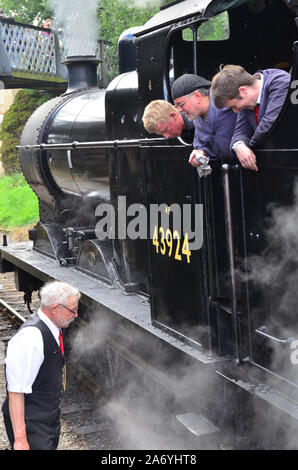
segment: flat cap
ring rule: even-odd
[[[198,75],[190,74],[184,74],[174,81],[171,88],[172,94],[172,98],[175,99],[188,94],[200,88],[210,88],[211,82],[203,77]]]

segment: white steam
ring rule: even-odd
[[[94,315],[91,322],[78,329],[71,351],[72,361],[85,364],[89,372],[100,379],[103,388],[108,387],[105,391],[109,400],[104,404],[100,402],[100,414],[112,422],[117,430],[117,434],[125,449],[143,450],[148,449],[180,449],[184,447],[190,438],[189,433],[176,419],[176,415],[183,412],[196,411],[188,395],[193,398],[193,390],[196,397],[206,397],[210,392],[209,383],[198,369],[196,364],[190,365],[172,363],[171,350],[163,351],[163,355],[154,342],[150,344],[150,339],[146,339],[146,347],[153,363],[159,362],[159,370],[157,374],[161,379],[159,385],[154,374],[148,373],[149,367],[146,374],[123,359],[119,353],[106,354],[110,348],[106,348],[109,337],[114,337],[115,325],[107,319],[102,318],[100,308]],[[144,349],[144,336],[133,335],[125,339],[125,349],[140,351]],[[185,409],[178,404],[183,396],[183,402],[188,404],[190,408]],[[213,442],[205,442],[207,448],[213,448]],[[198,445],[197,440],[192,445]],[[111,397],[111,390],[115,392]]]
[[[296,309],[298,298],[297,284],[298,282],[298,234],[297,229],[298,207],[298,182],[295,183],[294,190],[294,198],[292,206],[282,206],[272,205],[270,209],[270,218],[266,232],[267,247],[260,256],[252,256],[249,260],[250,279],[258,286],[268,293],[268,300],[274,296],[274,301],[269,303],[274,305],[274,310],[279,312],[284,320],[287,315],[293,317],[293,313]]]
[[[99,37],[100,25],[97,15],[97,10],[99,6],[99,0],[62,0],[50,0],[50,5],[54,12],[54,18],[53,29],[60,30],[63,36],[63,43],[65,50],[67,56],[82,55],[96,55],[96,50],[98,38]]]
[[[49,0],[51,8],[54,12],[54,15],[52,28],[62,33],[63,39],[63,44],[66,56],[87,55],[96,55],[100,29],[100,22],[98,16],[98,10],[100,6],[100,0]],[[160,7],[163,1],[159,0],[129,0],[119,0],[119,2],[125,3],[132,7],[141,8]]]

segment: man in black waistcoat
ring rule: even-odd
[[[53,281],[44,285],[40,292],[41,306],[37,313],[32,315],[22,326],[14,337],[9,341],[5,363],[7,386],[7,396],[3,404],[2,409],[8,438],[14,450],[57,450],[60,433],[60,404],[63,385],[64,353],[61,329],[67,328],[78,314],[79,291],[69,284],[57,281]]]

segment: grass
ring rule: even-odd
[[[38,201],[36,196],[33,192],[22,174],[16,173],[14,174],[5,176],[0,178],[0,228],[6,230],[14,228],[27,226],[35,223],[39,218]]]

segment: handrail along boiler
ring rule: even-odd
[[[197,73],[211,80],[221,63],[242,64],[251,74],[260,69],[282,67],[292,74],[292,85],[298,77],[297,2],[280,0],[251,1],[247,0],[183,0],[166,6],[142,27],[136,29],[130,40],[124,34],[119,45],[120,64],[131,64],[104,89],[98,89],[96,81],[97,60],[93,57],[68,57],[65,62],[68,69],[69,87],[65,94],[44,104],[31,116],[23,132],[20,145],[20,156],[23,173],[39,199],[40,222],[29,232],[34,246],[13,244],[1,248],[1,272],[15,271],[18,290],[35,290],[49,278],[65,279],[76,284],[82,292],[81,309],[83,318],[92,323],[96,318],[109,321],[104,344],[97,345],[96,360],[105,364],[100,371],[109,385],[128,368],[150,379],[152,393],[164,397],[171,415],[177,418],[172,430],[192,440],[192,445],[215,445],[226,442],[271,448],[297,448],[298,426],[298,366],[293,358],[293,345],[298,336],[296,313],[296,262],[293,256],[286,260],[282,234],[273,213],[290,215],[295,203],[295,185],[298,169],[298,151],[296,126],[298,111],[291,88],[280,114],[270,131],[255,148],[259,173],[243,170],[236,161],[212,160],[212,174],[201,180],[187,162],[191,148],[179,138],[173,141],[148,137],[140,121],[145,107],[153,99],[171,100],[170,86],[173,80],[184,73]],[[186,234],[175,235],[171,217],[166,228],[161,214],[149,237],[132,239],[120,235],[125,214],[126,228],[133,218],[127,210],[133,203],[148,209],[154,205],[169,213],[176,207],[190,206],[192,216],[197,204],[202,205],[203,244],[196,249],[188,249]],[[199,29],[224,12],[229,18],[228,38],[219,40],[198,40]],[[116,238],[97,239],[98,206],[110,203],[115,212]],[[251,276],[252,268],[258,266],[258,274],[272,272],[281,259],[277,253],[282,257],[285,269],[266,283],[262,276]],[[102,360],[108,350],[118,364],[117,373]]]

